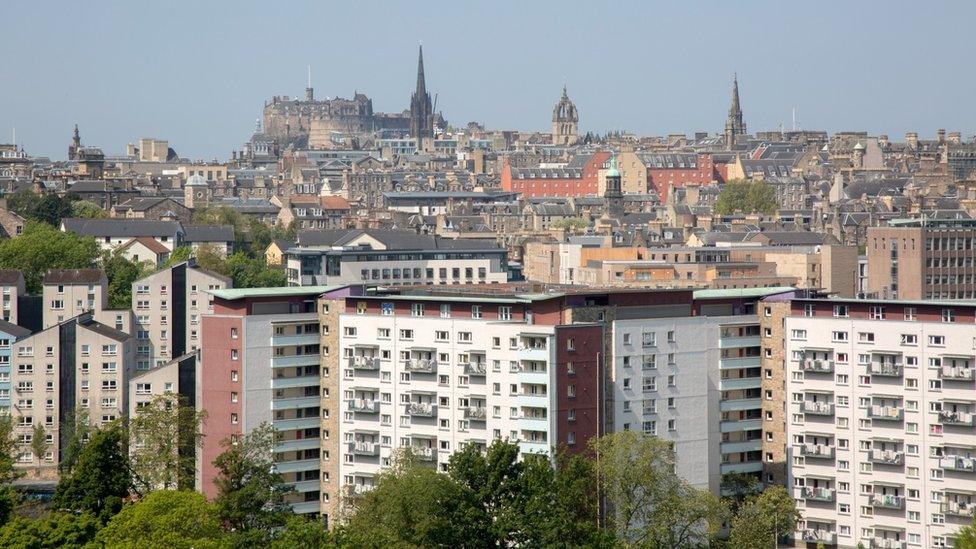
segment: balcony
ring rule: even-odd
[[[837,536],[836,532],[828,531],[830,530],[810,529],[802,531],[801,535],[802,541],[808,543],[821,543],[825,545],[836,545]]]
[[[833,446],[824,444],[804,444],[799,447],[800,456],[810,459],[834,459],[835,449]]]
[[[961,472],[972,472],[976,471],[976,462],[973,458],[958,456],[943,456],[939,461],[939,466],[945,470]]]
[[[761,344],[759,335],[752,336],[735,336],[721,337],[719,341],[719,348],[723,349],[728,348],[757,347]]]
[[[318,386],[320,383],[320,379],[316,374],[315,376],[277,377],[272,378],[271,385],[273,389],[281,389],[311,386]]]
[[[298,418],[278,420],[274,420],[272,424],[275,429],[281,431],[295,429],[302,429],[318,427],[321,425],[321,421],[320,417],[308,417],[306,418]]]
[[[316,459],[299,460],[295,461],[278,462],[274,465],[277,472],[282,474],[319,469],[320,465],[320,461],[317,457]]]
[[[889,495],[883,494],[872,494],[869,499],[869,504],[875,508],[892,509],[900,510],[904,508],[905,502],[904,496]]]
[[[274,356],[272,360],[272,367],[277,368],[287,367],[310,366],[320,365],[320,356],[316,354],[302,354],[300,355],[286,355]]]
[[[437,412],[436,406],[430,403],[416,402],[411,402],[406,405],[406,411],[410,416],[417,417],[435,417]]]
[[[404,368],[407,372],[418,373],[434,373],[437,368],[437,361],[432,359],[413,358],[415,359],[408,359],[404,361]]]
[[[942,366],[939,371],[939,377],[944,381],[971,381],[976,379],[976,369],[963,367],[954,367]]]
[[[306,408],[317,408],[321,402],[320,396],[311,396],[309,397],[297,397],[276,399],[272,400],[271,406],[272,410],[280,410]]]
[[[835,489],[823,488],[804,487],[802,490],[802,498],[807,501],[824,502],[834,502],[836,495]]]
[[[350,411],[360,413],[367,413],[374,414],[379,412],[379,401],[371,399],[365,399],[361,398],[357,399],[353,398],[348,401],[348,406]]]
[[[760,367],[761,363],[761,359],[759,355],[755,356],[731,357],[724,357],[720,358],[720,369],[734,369],[756,367]]]
[[[964,426],[974,426],[974,416],[971,412],[957,411],[941,410],[939,413],[939,420],[943,425]]]
[[[720,401],[720,411],[724,412],[733,411],[743,411],[761,408],[761,398],[747,398],[745,399],[738,399],[724,400]]]
[[[301,502],[291,503],[290,506],[293,512],[298,515],[305,514],[318,513],[320,510],[320,502],[316,501],[311,501],[309,502]]]
[[[800,362],[799,367],[800,371],[808,373],[833,373],[835,369],[835,362],[831,360],[819,360],[805,359]]]
[[[761,379],[758,375],[753,377],[729,378],[724,378],[720,380],[720,391],[733,390],[757,389],[761,387]]]
[[[415,446],[411,448],[412,452],[419,460],[424,461],[434,461],[436,458],[436,453],[433,447]]]
[[[868,415],[872,420],[893,421],[902,421],[904,416],[904,411],[902,407],[879,405],[872,405],[868,410]]]
[[[470,376],[486,376],[486,362],[469,362],[464,364],[464,373]]]
[[[878,362],[871,362],[868,367],[868,373],[873,376],[886,377],[902,377],[903,372],[903,368],[901,364]]]
[[[375,487],[371,485],[361,484],[347,484],[344,488],[347,496],[352,497],[363,496]]]
[[[272,336],[272,346],[300,346],[320,343],[321,337],[319,333],[309,333],[311,334],[288,335]]]
[[[276,453],[314,449],[320,448],[320,442],[317,436],[313,438],[282,440],[275,442],[274,450]]]
[[[482,406],[469,406],[464,409],[464,418],[469,420],[480,421],[486,421],[486,408]]]
[[[903,540],[898,540],[890,538],[873,537],[871,541],[871,549],[904,549],[907,543]]]
[[[904,453],[900,451],[876,449],[871,449],[868,455],[868,461],[875,464],[886,465],[902,465],[904,461]]]
[[[963,517],[970,518],[976,515],[976,503],[965,501],[957,501],[947,500],[940,503],[940,512],[943,514],[958,517]]]
[[[808,415],[829,416],[834,416],[834,407],[833,403],[830,403],[818,401],[803,401],[801,405],[801,412]]]
[[[358,456],[375,457],[379,456],[380,447],[378,443],[370,441],[355,441],[348,444],[348,449],[349,453]]]
[[[378,370],[380,366],[379,357],[359,356],[349,357],[349,367],[358,370],[365,370],[369,371],[374,370]]]

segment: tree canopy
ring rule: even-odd
[[[202,441],[201,425],[206,414],[189,405],[177,395],[166,394],[157,396],[145,406],[139,407],[129,420],[129,432],[131,444],[130,461],[136,492],[144,494],[157,489],[170,490],[180,489],[193,490],[196,464],[196,452]]]
[[[54,494],[53,503],[56,508],[76,512],[88,512],[105,522],[121,509],[124,500],[129,496],[131,484],[126,438],[121,427],[115,423],[90,432],[90,439],[81,450],[74,468],[62,475]]]
[[[189,491],[160,490],[151,493],[136,503],[127,505],[98,532],[95,540],[102,548],[143,548],[148,549],[162,547],[177,549],[199,549],[229,547],[223,536],[222,527],[217,509],[200,493]]]
[[[716,201],[713,213],[720,215],[729,215],[737,212],[746,213],[774,213],[778,207],[773,186],[763,181],[755,181],[733,180],[725,184]]]
[[[50,269],[69,269],[92,268],[100,254],[99,246],[94,238],[80,236],[67,232],[62,232],[48,224],[36,221],[29,221],[21,235],[15,238],[0,240],[0,269],[18,269],[23,272],[27,291],[33,293],[40,293],[43,275]]]

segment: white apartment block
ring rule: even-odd
[[[674,443],[678,475],[697,486],[718,493],[723,474],[734,472],[754,474],[758,480],[762,465],[761,457],[760,344],[758,317],[750,314],[738,316],[680,316],[612,321],[613,359],[613,425],[615,430],[638,430]]]
[[[535,324],[525,316],[523,301],[503,298],[494,299],[405,296],[348,297],[346,312],[339,316],[342,419],[340,425],[340,473],[344,494],[360,493],[372,487],[374,476],[389,465],[397,449],[409,447],[417,457],[445,471],[450,454],[467,444],[487,445],[497,438],[517,441],[522,452],[548,453],[556,439],[556,326]]]
[[[201,343],[201,316],[212,312],[212,296],[208,292],[232,287],[232,282],[228,278],[201,268],[192,259],[158,271],[132,283],[132,308],[134,315],[134,325],[133,334],[136,339],[136,369],[142,371],[167,363],[179,356],[196,351]]]
[[[954,532],[972,522],[976,503],[976,389],[974,382],[976,350],[976,306],[934,302],[827,300],[795,300],[786,323],[786,368],[788,477],[803,517],[795,539],[805,542],[882,548],[951,547]]]

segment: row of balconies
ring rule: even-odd
[[[433,373],[437,367],[437,362],[433,359],[408,359],[404,361],[404,367],[406,371],[421,373]],[[349,367],[358,370],[374,371],[380,369],[380,359],[377,357],[359,356],[349,358]],[[486,375],[486,362],[468,362],[462,363],[465,374],[472,375]]]

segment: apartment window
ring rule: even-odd
[[[231,392],[231,396],[230,394],[232,404],[233,403],[237,403],[238,401],[238,393],[236,392]]]
[[[238,360],[239,358],[239,353],[237,349],[231,349],[231,360]]]
[[[482,313],[481,306],[479,305],[472,305],[471,308],[471,318],[478,319],[482,318]]]
[[[848,332],[844,331],[834,331],[832,334],[832,340],[838,342],[844,342],[848,340]]]
[[[885,319],[885,307],[881,306],[871,306],[869,310],[869,315],[872,320],[881,320]]]
[[[448,341],[449,337],[449,332],[447,331],[435,331],[435,340],[444,342]]]
[[[807,336],[807,331],[799,329],[791,329],[791,339],[798,340],[806,340]]]
[[[413,303],[411,307],[411,312],[412,316],[420,317],[424,316],[425,312],[425,307],[423,303]]]
[[[904,310],[904,321],[915,321],[917,318],[917,309],[914,307],[906,307]]]
[[[440,304],[440,318],[451,318],[451,308],[450,304]]]
[[[512,307],[508,306],[500,306],[498,309],[498,314],[499,320],[511,320],[512,316]]]
[[[939,335],[928,335],[928,341],[929,345],[934,346],[945,346],[945,336]]]
[[[849,317],[849,305],[835,305],[833,308],[833,313],[834,317],[843,318]]]
[[[231,328],[230,330],[230,334],[232,339],[238,339],[238,329],[236,328]]]
[[[901,334],[901,345],[917,345],[917,334]]]
[[[458,338],[458,342],[465,342],[470,343],[472,340],[472,333],[470,332],[458,332],[457,334]]]
[[[875,339],[875,334],[872,332],[858,332],[858,341],[861,343],[873,343]]]
[[[239,421],[237,413],[231,413],[230,418],[231,424],[238,424]]]
[[[948,308],[944,308],[946,309],[942,309],[942,322],[950,323],[955,321],[954,309]]]
[[[351,337],[355,337],[357,332],[357,331],[356,327],[349,326],[345,326],[347,327],[344,327],[344,336]]]
[[[804,315],[807,317],[811,317],[815,316],[815,309],[813,304],[805,304],[804,307]]]
[[[231,370],[231,381],[233,382],[237,382],[239,378],[238,371],[236,370]]]

